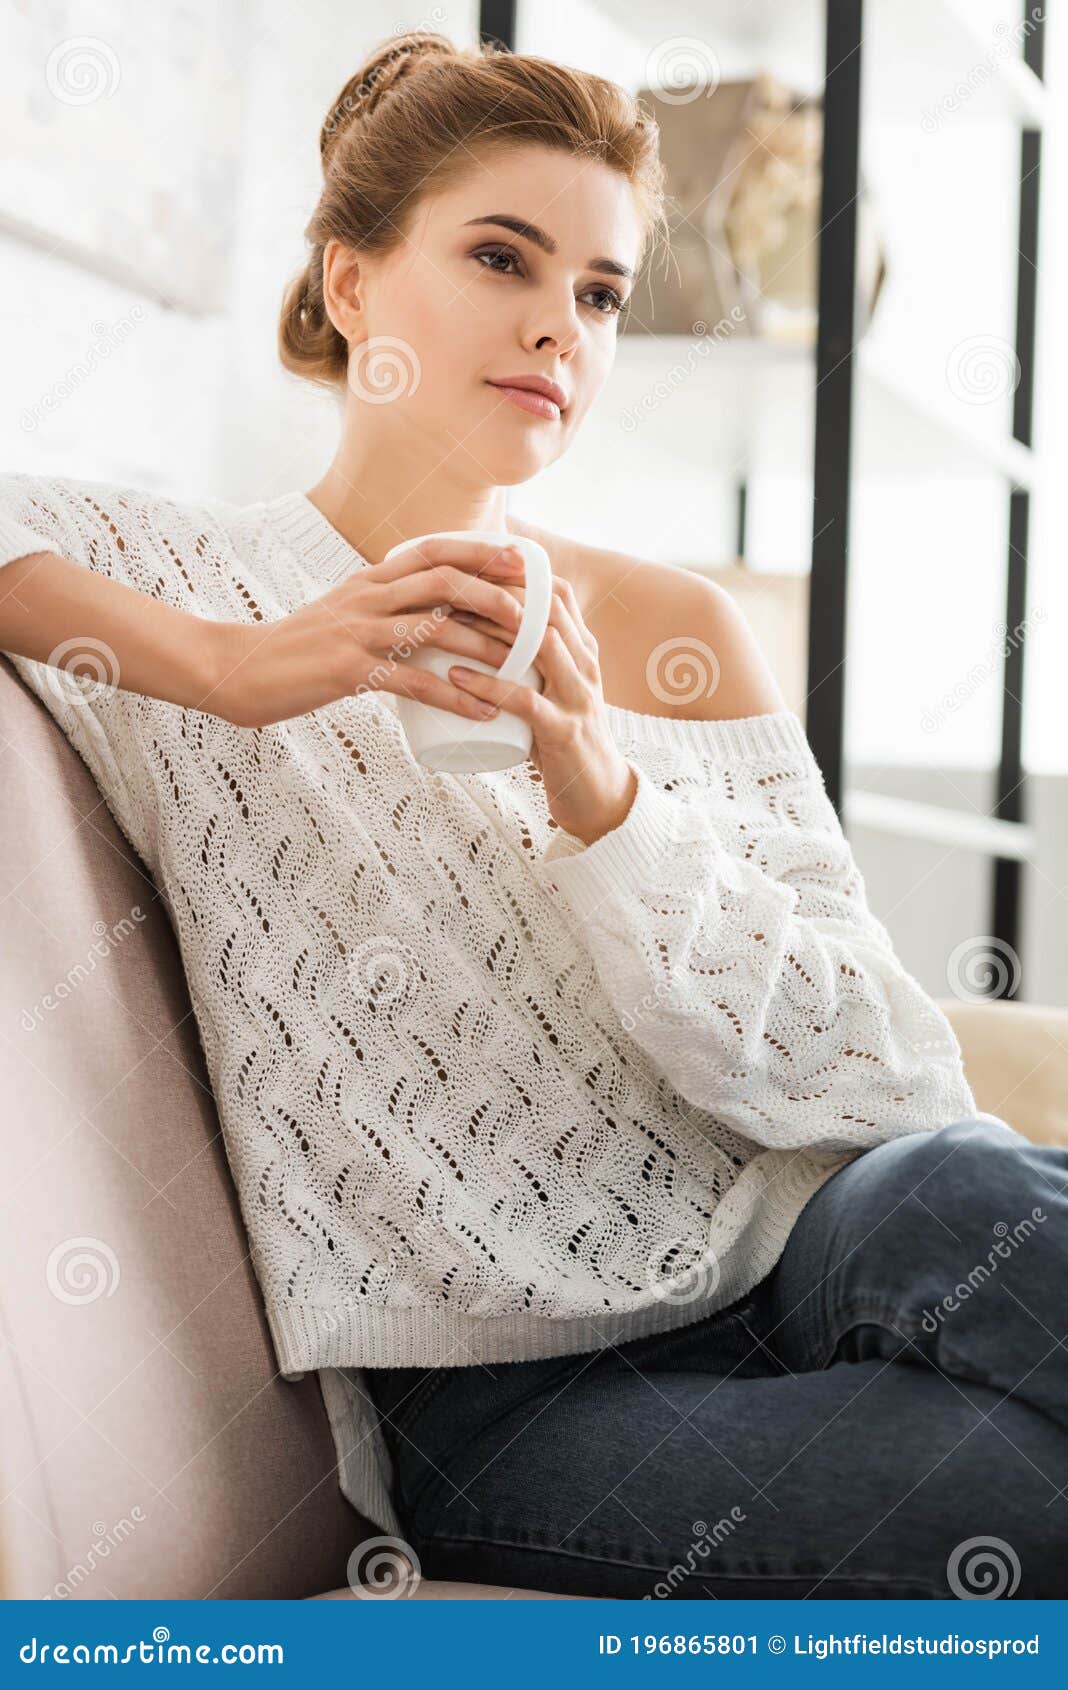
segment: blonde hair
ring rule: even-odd
[[[417,31],[389,39],[344,86],[322,124],[319,141],[325,186],[304,234],[312,249],[303,270],[286,286],[277,337],[281,362],[288,371],[334,389],[346,380],[348,344],[327,316],[323,296],[323,251],[331,238],[366,254],[386,255],[403,243],[421,197],[447,188],[469,172],[475,149],[510,150],[531,142],[602,162],[620,172],[632,186],[642,227],[642,260],[653,232],[666,240],[665,184],[657,124],[627,92],[610,80],[535,56],[510,53],[491,42],[474,49],[459,48],[441,33]]]

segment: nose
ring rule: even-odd
[[[536,350],[541,350],[546,346],[555,347],[560,357],[565,358],[573,352],[578,342],[581,327],[573,295],[568,294],[569,303],[546,305],[543,301],[532,315],[529,330],[524,339]]]

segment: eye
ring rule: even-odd
[[[624,309],[625,303],[619,294],[612,288],[599,286],[585,291],[600,297],[605,303],[596,305],[594,309],[602,316],[611,317],[616,315]],[[474,252],[471,256],[478,260],[500,258],[519,261],[520,256],[514,249],[504,246],[496,246]],[[496,268],[493,264],[483,264],[482,268],[495,269],[498,274],[504,275],[514,273],[508,270]]]
[[[497,247],[489,249],[484,249],[471,255],[477,259],[503,257],[510,259],[518,259],[519,255],[512,249],[505,247]],[[498,273],[504,274],[509,272],[502,271]],[[482,266],[489,269],[489,266]]]
[[[624,302],[618,294],[613,289],[606,287],[600,287],[588,291],[596,292],[611,302],[607,311],[602,307],[597,307],[606,315],[613,315],[623,310]]]

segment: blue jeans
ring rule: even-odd
[[[601,1598],[1068,1597],[1068,1149],[1035,1146],[1006,1127],[966,1119],[936,1131],[883,1142],[835,1172],[804,1208],[776,1265],[755,1290],[729,1307],[675,1331],[569,1356],[503,1364],[365,1370],[394,1464],[396,1508],[421,1575]]]

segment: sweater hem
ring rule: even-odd
[[[331,1306],[265,1297],[265,1309],[282,1376],[288,1380],[323,1367],[440,1367],[512,1362],[583,1353],[678,1328],[723,1309],[748,1293],[775,1265],[798,1215],[819,1187],[853,1156],[853,1152],[820,1163],[798,1152],[768,1187],[750,1194],[750,1201],[759,1205],[761,1224],[755,1238],[752,1210],[723,1252],[710,1288],[687,1300],[666,1295],[636,1309],[551,1318],[527,1312],[482,1316],[425,1305],[399,1308],[358,1304]]]

